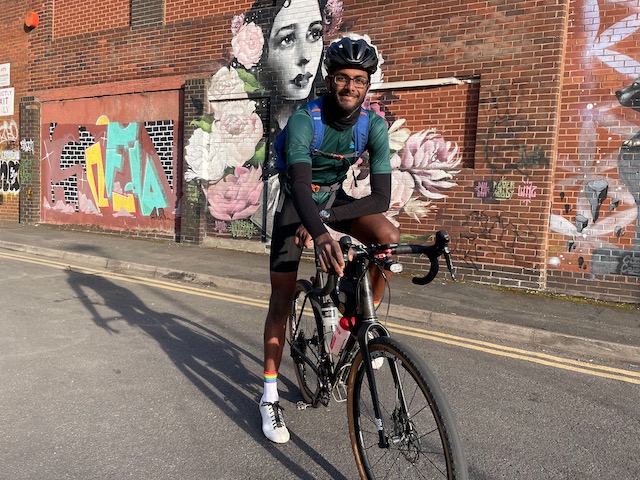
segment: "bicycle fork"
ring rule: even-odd
[[[363,322],[357,333],[357,338],[362,356],[366,375],[368,380],[371,397],[373,401],[373,408],[376,426],[378,431],[380,448],[388,448],[389,444],[383,423],[376,383],[374,373],[374,368],[371,360],[368,340],[374,336],[370,334],[374,328],[380,336],[390,336],[386,328],[377,322],[377,316],[374,305],[370,279],[368,274],[362,278],[359,291],[361,298]],[[399,377],[397,373],[397,366],[394,364],[390,365],[395,383]]]

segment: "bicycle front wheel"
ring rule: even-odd
[[[318,395],[320,387],[320,381],[316,373],[303,357],[307,357],[314,365],[319,365],[323,338],[322,339],[321,320],[318,313],[313,307],[308,295],[312,287],[311,283],[305,280],[300,280],[297,284],[293,299],[289,323],[289,338],[291,345],[291,353],[294,363],[294,367],[298,385],[303,398],[306,403],[313,404]]]
[[[348,415],[351,443],[361,477],[368,479],[468,479],[468,474],[464,454],[451,411],[435,378],[424,362],[408,347],[388,337],[381,337],[370,341],[369,346],[384,431],[384,441],[380,441],[378,425],[374,413],[372,395],[363,362],[363,355],[360,351],[353,363],[348,385]]]

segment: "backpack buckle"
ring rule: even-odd
[[[318,193],[320,191],[321,187],[318,185],[312,184],[311,187],[312,192],[314,193]]]

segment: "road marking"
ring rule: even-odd
[[[483,352],[494,355],[521,360],[575,372],[636,384],[640,384],[640,372],[636,372],[582,361],[559,357],[544,353],[520,349],[420,328],[412,327],[384,322],[391,332]],[[7,258],[29,263],[90,275],[94,275],[119,280],[125,282],[151,286],[166,290],[268,309],[268,301],[243,296],[236,294],[228,294],[211,290],[201,287],[193,287],[147,277],[143,277],[84,267],[38,257],[34,258],[0,251],[0,257]]]
[[[600,377],[613,379],[635,384],[640,384],[640,372],[638,372],[600,365],[587,362],[554,356],[540,352],[531,351],[504,346],[492,343],[433,331],[387,323],[387,326],[391,332],[432,340],[438,342],[484,352],[495,355],[527,361],[562,369]]]
[[[216,292],[200,287],[193,287],[147,277],[141,277],[129,274],[121,274],[114,272],[85,267],[57,261],[45,259],[36,259],[15,254],[0,252],[0,257],[9,258],[29,263],[46,266],[62,270],[66,270],[89,275],[93,275],[120,280],[125,282],[153,286],[167,290],[195,295],[264,308],[268,308],[268,301],[231,294]]]

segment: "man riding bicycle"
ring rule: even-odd
[[[322,118],[324,133],[322,144],[314,153],[310,152],[314,130],[310,109],[303,107],[294,112],[288,121],[284,148],[287,170],[281,194],[283,198],[274,219],[270,259],[271,296],[264,332],[264,392],[260,402],[263,432],[268,439],[276,443],[285,443],[291,437],[284,421],[277,388],[277,375],[285,346],[286,327],[297,279],[297,272],[303,246],[315,244],[323,271],[334,270],[341,276],[343,272],[344,260],[339,243],[328,233],[325,224],[338,231],[351,235],[366,244],[398,243],[399,231],[383,214],[389,207],[391,191],[391,171],[388,132],[385,121],[370,110],[366,148],[369,154],[371,194],[358,200],[346,194],[340,185],[346,178],[350,165],[355,162],[354,128],[361,114],[361,106],[369,90],[371,76],[377,70],[378,60],[376,50],[363,39],[355,40],[346,37],[328,46],[324,62],[328,74],[324,81],[328,92],[322,98]],[[385,281],[377,270],[372,270],[372,283],[375,306],[381,301],[385,287]]]

